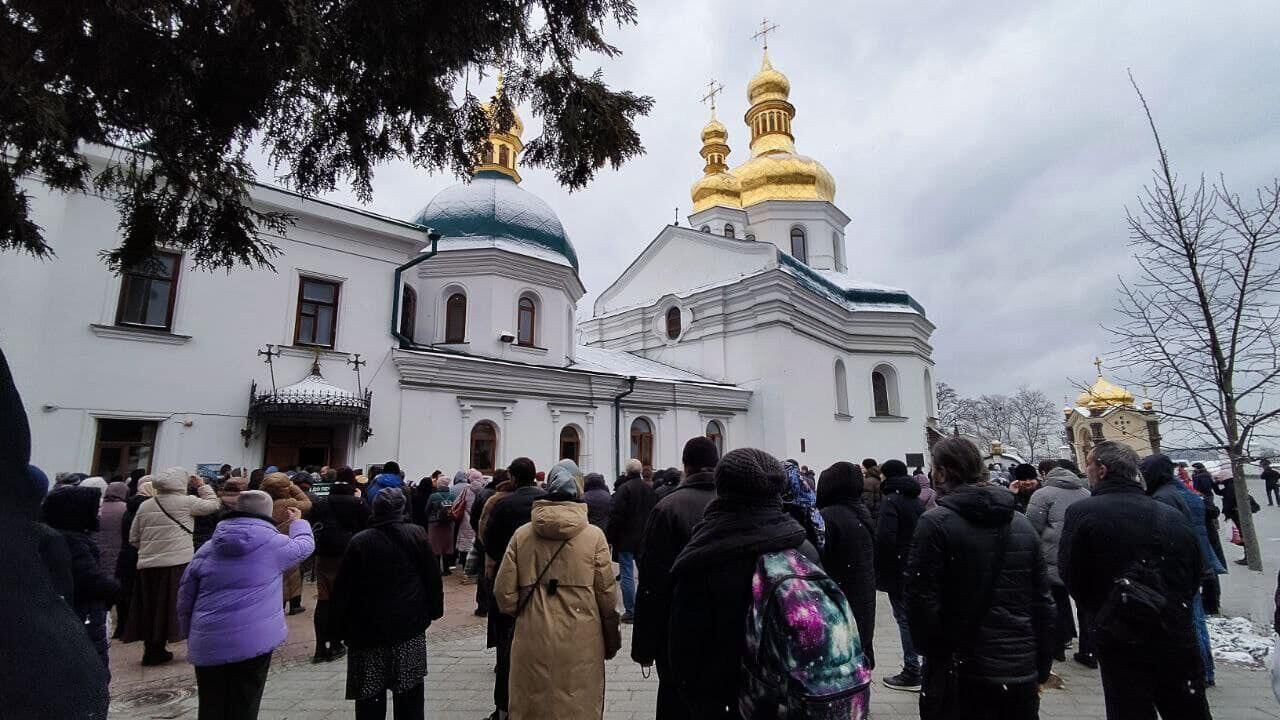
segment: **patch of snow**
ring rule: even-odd
[[[438,252],[483,249],[497,249],[563,266],[572,268],[571,262],[562,254],[538,244],[517,239],[487,235],[472,235],[463,237],[442,237],[438,243]]]
[[[624,351],[579,345],[575,350],[575,361],[573,367],[578,369],[627,376],[633,375],[645,379],[693,382],[712,384],[723,384],[692,373]]]
[[[905,289],[855,278],[847,274],[833,270],[810,268],[817,274],[844,289],[863,289],[889,292],[906,293]]]
[[[1264,666],[1267,656],[1273,646],[1273,640],[1268,632],[1261,630],[1246,618],[1236,617],[1210,616],[1206,620],[1214,662],[1224,662],[1260,668]]]

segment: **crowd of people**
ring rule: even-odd
[[[1066,459],[1014,468],[1009,486],[991,482],[979,449],[961,437],[944,438],[932,448],[929,473],[896,460],[835,463],[820,473],[749,447],[720,455],[712,440],[695,436],[684,445],[681,468],[653,472],[634,459],[612,485],[564,459],[542,473],[524,456],[488,476],[470,468],[411,481],[394,461],[369,480],[350,468],[224,470],[208,481],[179,467],[113,480],[25,468],[27,524],[44,582],[63,600],[98,659],[99,700],[106,697],[109,637],[144,643],[143,665],[171,662],[166,644],[184,639],[197,678],[200,718],[256,718],[274,650],[286,640],[286,613],[302,613],[303,570],[316,580],[314,663],[346,659],[346,693],[359,719],[386,717],[389,696],[397,718],[423,718],[428,626],[444,615],[444,577],[458,571],[475,589],[475,614],[487,617],[487,645],[496,650],[492,718],[601,718],[604,712],[605,663],[623,650],[622,625],[631,623],[630,658],[657,673],[657,718],[864,717],[869,706],[878,591],[886,594],[903,652],[903,667],[882,669],[882,683],[894,691],[918,692],[920,718],[1037,718],[1042,686],[1074,642],[1074,661],[1100,672],[1108,719],[1210,718],[1206,687],[1215,683],[1204,616],[1218,611],[1217,575],[1226,572],[1218,516],[1239,522],[1229,474],[1212,477],[1201,466],[1181,467],[1163,454],[1140,459],[1128,445],[1102,441],[1090,450],[1084,473]]]

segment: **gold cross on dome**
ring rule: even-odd
[[[770,24],[767,18],[761,20],[761,29],[751,36],[754,39],[762,39],[763,49],[767,51],[767,37],[769,33],[775,31],[780,27],[776,24]]]
[[[1094,363],[1097,369],[1098,376],[1101,377],[1102,375],[1102,362],[1099,357],[1095,357]]]
[[[716,109],[716,96],[721,93],[724,89],[723,85],[718,83],[712,78],[707,85],[707,91],[701,99],[704,104],[708,104],[713,114]]]

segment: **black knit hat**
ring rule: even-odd
[[[761,450],[752,448],[744,448],[731,451],[723,456],[715,470],[715,482],[718,495],[767,499],[780,497],[786,485],[786,477],[784,469],[780,462],[771,455]]]

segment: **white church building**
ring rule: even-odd
[[[590,320],[574,321],[583,295],[578,256],[551,205],[520,187],[521,124],[494,133],[472,180],[443,190],[411,221],[396,220],[257,184],[250,192],[256,208],[293,214],[297,224],[284,236],[269,237],[282,251],[272,270],[237,269],[229,274],[199,272],[179,250],[162,250],[157,261],[115,276],[103,266],[98,253],[118,245],[118,216],[110,199],[90,194],[63,194],[29,181],[35,218],[59,255],[48,262],[14,254],[0,258],[0,338],[32,421],[34,462],[50,472],[79,470],[109,476],[133,469],[226,462],[236,466],[348,464],[365,470],[394,458],[414,477],[469,466],[489,472],[523,454],[544,468],[563,456],[610,477],[629,456],[656,467],[678,466],[684,441],[704,433],[726,449],[751,445],[820,470],[835,461],[893,457],[921,463],[935,412],[930,337],[934,327],[907,292],[850,278],[845,233],[851,219],[835,205],[835,180],[820,163],[795,152],[788,79],[766,60],[748,86],[750,159],[730,170],[727,129],[713,117],[701,134],[704,175],[693,185],[690,227],[666,226],[597,299]],[[86,155],[101,168],[119,149],[90,147]]]

